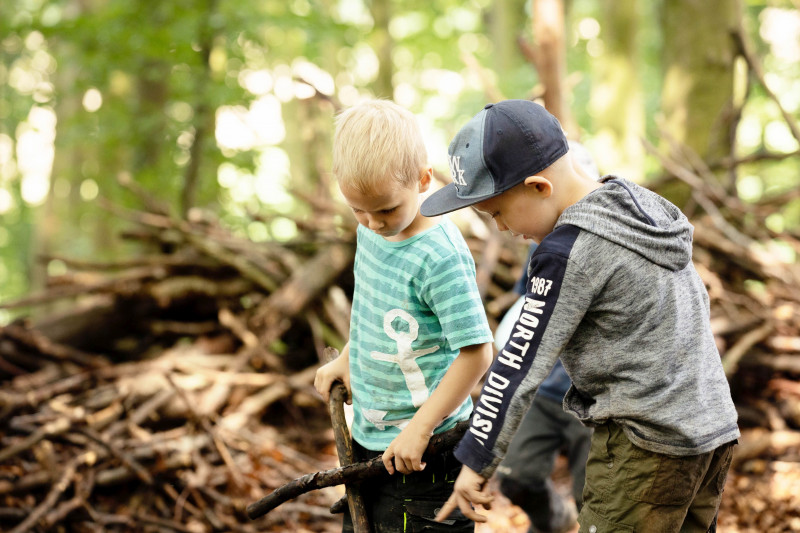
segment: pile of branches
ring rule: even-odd
[[[787,205],[800,201],[800,191],[796,188],[766,196],[757,202],[744,204],[734,192],[734,180],[727,189],[700,159],[672,144],[672,156],[665,156],[649,145],[650,152],[658,156],[671,177],[658,186],[665,188],[673,187],[676,180],[682,182],[691,197],[684,209],[694,225],[694,263],[709,290],[712,326],[737,409],[742,436],[736,449],[720,512],[720,529],[777,532],[800,528],[800,496],[796,489],[800,479],[800,261],[800,234],[796,231],[775,231],[765,223],[767,217],[786,211]]]
[[[26,314],[0,331],[0,529],[10,531],[194,531],[337,530],[336,520],[327,510],[344,493],[336,488],[318,491],[283,505],[256,523],[247,519],[245,507],[292,478],[337,465],[327,408],[311,386],[326,346],[341,348],[348,335],[355,226],[349,211],[327,195],[294,193],[314,216],[293,218],[300,237],[287,242],[255,243],[205,214],[177,219],[148,198],[142,211],[105,205],[132,227],[122,235],[150,251],[125,262],[87,263],[64,257],[41,258],[60,261],[68,272],[50,278],[44,291],[0,306]],[[774,234],[758,222],[783,197],[748,206],[704,176],[702,168],[664,158],[665,169],[689,186],[693,200],[687,209],[695,226],[695,265],[709,288],[715,332],[744,426],[771,430],[742,441],[740,463],[784,454],[800,445],[800,277],[796,264],[774,261],[769,243],[779,242],[800,251],[798,234]],[[523,269],[528,245],[496,231],[492,222],[467,209],[456,216],[476,260],[479,288],[493,327],[516,298],[512,288]]]
[[[337,459],[326,406],[313,389],[313,378],[327,346],[342,347],[348,336],[356,222],[346,208],[327,195],[295,193],[313,215],[313,225],[297,216],[298,239],[255,243],[206,214],[194,213],[186,220],[175,217],[143,194],[143,211],[105,204],[116,216],[131,223],[121,238],[136,242],[144,252],[134,259],[110,263],[80,261],[67,257],[42,257],[42,262],[60,261],[67,273],[50,277],[45,290],[0,306],[23,316],[0,329],[0,530],[17,532],[65,529],[79,531],[241,531],[286,530],[287,524],[314,523],[313,531],[337,526],[327,508],[342,495],[337,489],[317,491],[255,522],[246,518],[246,506],[293,477],[335,466]],[[501,237],[488,246],[483,238],[470,236],[470,245],[499,275],[482,275],[482,291],[494,304],[493,323],[513,299],[506,296],[521,268],[525,245],[503,247]],[[472,224],[488,236],[486,222],[474,217]]]
[[[688,188],[690,199],[684,207],[694,226],[694,264],[707,286],[710,298],[712,328],[716,336],[726,374],[734,386],[747,387],[750,375],[739,372],[741,366],[756,367],[758,375],[784,373],[788,377],[800,377],[800,237],[799,231],[774,231],[765,222],[768,216],[782,212],[788,203],[800,201],[800,191],[796,188],[763,198],[758,202],[745,204],[735,192],[734,181],[727,189],[700,159],[673,145],[673,154],[681,154],[685,157],[661,155],[653,146],[647,146],[659,159],[674,181],[683,182]],[[800,427],[800,418],[787,412],[787,417],[794,427]],[[770,386],[779,390],[783,385],[779,381]],[[752,417],[754,422],[766,418],[760,415]],[[656,187],[666,188],[667,184],[662,183]]]
[[[258,531],[270,526],[269,520],[256,524],[246,518],[245,506],[296,474],[316,470],[327,456],[331,467],[337,459],[330,448],[322,459],[316,454],[330,444],[329,430],[314,413],[324,406],[311,385],[324,346],[341,344],[348,334],[349,305],[344,288],[351,284],[354,227],[324,222],[342,219],[332,201],[314,210],[324,229],[288,244],[254,243],[206,216],[181,221],[160,210],[130,211],[107,205],[135,228],[123,234],[153,252],[129,261],[103,264],[48,257],[66,264],[68,273],[51,277],[45,290],[1,307],[30,312],[0,331],[0,529],[13,532],[58,530],[83,531]],[[321,493],[310,497],[323,505],[298,504],[284,506],[280,519],[290,524],[297,516],[331,518],[325,507],[337,496]],[[315,457],[305,455],[302,450],[314,450]]]

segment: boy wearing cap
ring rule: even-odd
[[[491,366],[467,432],[454,453],[464,465],[451,498],[436,518],[443,519],[456,507],[478,522],[486,520],[469,505],[491,503],[486,481],[493,474],[536,391],[559,357],[573,383],[564,399],[563,408],[594,428],[587,465],[583,507],[579,513],[580,532],[625,531],[712,531],[734,445],[739,435],[737,416],[710,327],[708,294],[691,261],[692,226],[678,208],[658,195],[624,179],[608,175],[596,183],[572,160],[564,134],[556,119],[537,104],[522,100],[510,100],[487,106],[456,135],[449,148],[453,183],[431,195],[422,205],[422,215],[435,216],[471,205],[495,219],[499,229],[521,234],[539,244],[529,263],[525,303],[508,341]]]
[[[582,502],[586,462],[589,451],[592,430],[562,408],[563,399],[572,383],[559,358],[549,374],[537,389],[531,405],[510,442],[505,455],[496,472],[500,492],[527,514],[531,523],[529,533],[565,533],[573,530]],[[494,345],[498,351],[504,348],[525,302],[528,278],[526,268],[512,289],[521,296],[506,312],[495,331]],[[556,457],[563,451],[571,477],[572,501],[560,495],[551,479]],[[599,180],[601,176],[591,153],[578,141],[568,140],[571,158],[594,180]],[[525,265],[530,262],[531,257],[538,245],[531,243]]]
[[[362,461],[381,456],[389,475],[362,482],[361,490],[374,533],[413,531],[474,531],[474,523],[459,513],[443,523],[434,522],[435,515],[450,495],[461,465],[449,451],[422,463],[421,456],[431,436],[448,430],[469,417],[473,407],[469,394],[491,363],[491,333],[477,288],[473,258],[458,228],[444,217],[428,218],[420,214],[421,194],[428,190],[432,175],[422,137],[413,114],[386,100],[369,100],[348,109],[337,118],[333,150],[333,168],[341,193],[358,221],[350,337],[338,358],[318,369],[314,386],[327,402],[332,382],[342,380],[351,394],[354,416],[351,432],[357,454]],[[353,531],[351,520],[346,512],[343,531]]]

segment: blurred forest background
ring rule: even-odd
[[[456,131],[487,103],[507,98],[537,99],[559,118],[568,134],[592,151],[602,174],[615,173],[658,191],[681,206],[695,225],[695,263],[710,291],[715,332],[740,415],[743,437],[720,514],[720,531],[800,531],[800,69],[800,2],[794,0],[295,0],[172,0],[3,0],[0,11],[0,386],[0,529],[16,531],[336,531],[337,518],[326,509],[342,495],[338,489],[317,491],[250,522],[243,506],[296,476],[337,465],[327,411],[310,386],[326,345],[341,348],[347,336],[354,220],[341,204],[329,170],[334,115],[364,97],[392,98],[418,115],[437,177],[447,182],[447,144]],[[454,214],[475,255],[481,291],[493,326],[516,297],[510,290],[521,270],[527,245],[501,234],[474,212]],[[524,515],[500,505],[486,531],[527,531]]]

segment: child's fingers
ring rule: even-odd
[[[410,474],[414,472],[422,471],[425,467],[425,463],[422,463],[419,458],[413,459],[405,458],[401,456],[396,455],[394,458],[395,467],[398,472],[405,474]]]
[[[448,499],[438,512],[435,517],[435,522],[441,522],[447,518],[457,506],[456,493],[452,493]]]
[[[382,461],[387,471],[390,475],[394,474],[395,470],[394,464],[392,460],[394,455],[388,448],[384,453],[382,457]]]
[[[416,472],[424,470],[426,464],[421,461],[421,457],[417,456],[418,457],[405,458],[403,462],[408,470],[409,471],[405,473],[409,473]]]
[[[326,404],[329,400],[330,390],[332,384],[332,380],[326,376],[321,376],[319,372],[317,372],[314,382],[314,386],[317,391],[320,395]]]
[[[347,395],[345,401],[348,405],[352,405],[352,395],[349,376],[343,376],[342,381],[347,391]]]
[[[477,523],[487,522],[487,516],[480,514],[475,511],[469,499],[469,498],[462,496],[458,491],[454,491],[435,517],[435,521],[440,522],[444,521],[452,512],[457,506],[465,516]]]
[[[486,516],[476,512],[466,499],[462,499],[459,507],[463,514],[468,518],[472,520],[477,523],[487,522],[488,518]]]
[[[493,499],[491,492],[485,479],[477,473],[465,465],[462,469],[455,483],[452,496],[451,497],[465,516],[476,522],[487,522],[487,517],[476,512],[473,505],[482,505],[488,509]],[[442,519],[447,516],[443,515]]]
[[[474,506],[477,504],[481,504],[485,507],[487,505],[482,502],[480,497],[475,498],[475,493],[464,495],[457,491],[454,491],[459,508],[464,515],[475,522],[487,522],[487,517],[477,512]]]
[[[470,492],[469,497],[470,501],[475,504],[479,504],[490,510],[494,497],[487,489],[483,489],[479,491]]]
[[[411,474],[411,464],[407,462],[400,456],[395,456],[394,461],[395,469],[399,472],[403,474]]]

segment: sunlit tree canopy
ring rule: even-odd
[[[542,98],[543,82],[526,50],[539,39],[530,20],[537,3],[522,0],[416,1],[309,0],[240,2],[182,0],[177,2],[8,0],[0,6],[0,118],[0,300],[20,295],[41,282],[45,269],[60,269],[57,261],[40,270],[35,258],[39,254],[107,258],[123,251],[114,235],[119,226],[102,202],[134,207],[141,201],[119,184],[133,183],[157,197],[179,217],[195,209],[209,210],[255,241],[291,238],[298,230],[286,215],[301,210],[285,186],[316,183],[327,174],[333,117],[338,110],[368,96],[391,98],[412,110],[421,121],[432,165],[445,173],[447,144],[457,128],[489,101],[501,98]],[[664,130],[694,148],[720,176],[737,160],[753,158],[723,178],[747,203],[797,187],[798,144],[796,120],[800,109],[800,13],[791,1],[708,2],[712,6],[692,15],[675,0],[655,2],[565,1],[566,71],[564,97],[577,128],[570,132],[594,152],[604,172],[618,172],[642,182],[662,176],[663,168],[641,140],[664,147]],[[795,200],[762,221],[775,232],[798,227],[800,204]],[[713,120],[703,113],[717,105],[714,94],[729,98],[726,133],[701,126]],[[764,72],[758,81],[729,33],[739,28]],[[728,22],[706,40],[689,40],[695,25],[715,24],[701,17],[724,16]],[[713,53],[725,76],[714,72],[708,88],[696,63]],[[272,213],[267,222],[250,222],[251,213]]]

